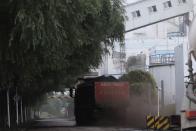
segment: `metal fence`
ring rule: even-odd
[[[174,64],[175,62],[175,58],[174,53],[168,53],[164,54],[159,54],[151,55],[149,59],[150,59],[150,65],[154,65],[169,64]]]

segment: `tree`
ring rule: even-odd
[[[148,84],[150,84],[150,86],[150,87],[154,94],[156,90],[156,82],[154,78],[149,72],[140,70],[134,70],[129,72],[127,73],[129,74],[126,74],[120,77],[119,79],[122,81],[128,81],[131,86],[135,92],[136,93],[142,93],[142,91],[143,89],[141,88],[145,88],[149,87]]]
[[[90,69],[98,67],[102,59],[102,55],[106,52],[108,46],[113,46],[113,42],[116,41],[123,43],[124,39],[124,11],[121,0],[12,0],[9,2],[6,0],[0,2],[5,8],[1,8],[0,12],[3,12],[1,18],[6,21],[0,22],[0,27],[7,27],[5,28],[0,28],[0,75],[0,88],[9,88],[13,91],[17,86],[20,95],[24,97],[27,103],[33,103],[41,96],[47,92],[61,90],[66,87],[72,86],[75,78],[89,71]]]

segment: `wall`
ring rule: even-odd
[[[192,10],[193,7],[192,0],[188,0],[184,3],[179,3],[179,0],[144,0],[139,2],[138,2],[131,4],[130,4],[125,7],[126,9],[127,14],[126,14],[129,18],[127,22],[126,23],[126,30],[130,30],[133,29],[138,28],[145,25],[152,24],[155,22],[164,20],[172,17],[181,15],[186,13]],[[164,7],[164,2],[166,2],[169,1],[171,2],[171,7],[165,8]],[[149,7],[151,7],[152,6],[156,6],[156,12],[149,12]],[[138,11],[140,12],[138,17],[134,16],[133,17],[133,12],[136,12],[134,11]]]
[[[175,104],[175,66],[173,65],[162,65],[160,66],[151,66],[149,69],[149,70],[154,77],[157,83],[157,85],[160,91],[159,90],[160,97],[158,98],[160,98],[160,102],[163,102],[163,100],[161,100],[161,98],[165,98],[164,99],[164,103],[160,103],[160,106],[163,105],[164,105],[164,107],[168,107]],[[171,109],[171,110],[163,114],[172,114],[174,109]],[[161,90],[161,82],[163,79],[164,90]],[[164,95],[165,96],[161,96],[162,92]],[[160,108],[164,108],[162,107],[160,107]]]
[[[176,78],[175,82],[176,86],[176,114],[180,114],[181,107],[182,105],[183,97],[185,94],[184,76],[184,58],[183,49],[183,45],[180,45],[176,47],[175,50],[175,74]]]

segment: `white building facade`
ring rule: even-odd
[[[179,67],[179,60],[175,61],[175,48],[183,44],[183,48],[187,50],[188,48],[187,44],[189,39],[187,38],[188,32],[187,21],[191,20],[194,16],[193,9],[195,7],[196,0],[187,0],[144,0],[128,5],[127,7],[131,6],[131,8],[126,8],[128,19],[129,17],[129,22],[126,23],[126,29],[132,31],[125,34],[125,47],[126,59],[130,56],[135,56],[138,54],[144,53],[147,57],[146,58],[146,63],[148,70],[152,73],[156,80],[159,89],[163,88],[163,90],[160,90],[160,102],[165,106],[175,104],[178,109],[181,105],[179,103],[181,100],[181,96],[184,91],[184,86],[179,86],[178,80],[180,76],[181,80],[186,74],[186,66],[183,66],[184,74],[178,74]],[[105,71],[102,67],[102,72],[98,75],[109,74],[114,74],[119,76],[123,73],[119,63],[113,62],[115,61],[111,52],[111,56],[108,56],[104,66],[108,68]],[[169,53],[173,53],[173,60],[169,63],[157,63],[152,66],[150,60],[150,56],[155,55],[159,55],[161,56]],[[186,62],[186,54],[184,51],[183,60],[182,64]],[[120,53],[120,49],[117,44],[114,49]],[[186,13],[189,12],[189,17],[186,15],[181,15]],[[176,17],[171,19],[171,16]],[[175,111],[179,113],[179,110]],[[175,66],[176,63],[178,66]],[[177,55],[180,56],[180,54]]]

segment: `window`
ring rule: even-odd
[[[132,16],[133,18],[137,18],[141,16],[140,11],[138,10],[133,12],[132,11]]]
[[[178,0],[179,4],[186,3],[188,1],[184,0]]]
[[[157,12],[157,9],[155,5],[154,6],[148,7],[149,13]]]
[[[171,1],[167,1],[163,3],[165,9],[172,7],[172,5]]]

